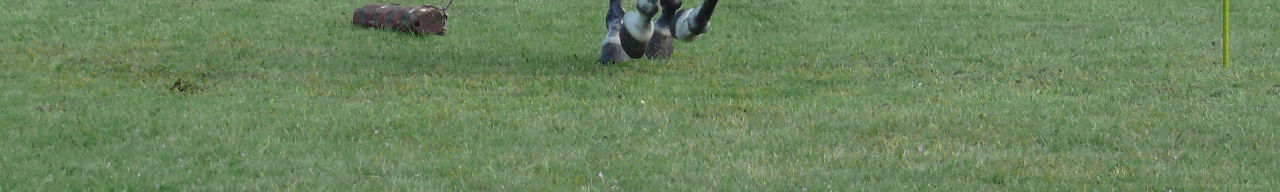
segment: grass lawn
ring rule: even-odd
[[[1232,67],[1221,67],[1221,2],[1198,0],[1099,1],[1095,0],[726,0],[720,3],[710,32],[695,42],[678,44],[672,60],[637,60],[614,65],[595,64],[604,30],[605,0],[575,1],[531,0],[487,1],[459,0],[452,7],[449,36],[417,36],[351,26],[351,11],[374,0],[3,0],[0,13],[0,191],[782,191],[1255,191],[1280,189],[1280,15],[1280,1],[1237,1],[1233,4]],[[397,2],[442,5],[444,0]],[[701,4],[701,0],[686,0],[686,8]]]

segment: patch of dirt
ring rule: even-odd
[[[1040,69],[1038,72],[1042,74],[1060,74],[1064,72],[1064,70],[1060,68],[1050,69],[1046,68],[1044,69]]]
[[[194,94],[202,92],[207,88],[197,82],[196,82],[179,78],[169,87],[169,91],[171,92],[183,94]]]

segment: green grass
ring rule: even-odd
[[[1233,6],[1233,66],[1220,67],[1221,4],[1215,1],[1169,0],[1109,1],[895,0],[891,1],[781,0],[721,2],[710,33],[696,42],[678,44],[675,58],[663,61],[640,60],[605,66],[594,63],[603,34],[605,1],[457,1],[451,11],[449,36],[423,37],[352,27],[349,12],[372,1],[248,0],[187,1],[179,0],[0,0],[0,128],[0,191],[383,191],[801,191],[918,190],[963,191],[1256,191],[1280,188],[1280,47],[1280,4],[1275,1],[1237,1]],[[405,1],[401,4],[444,4],[437,1]]]

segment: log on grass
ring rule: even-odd
[[[364,27],[386,29],[416,34],[421,34],[444,35],[447,29],[447,23],[448,15],[445,11],[450,5],[446,5],[444,9],[435,6],[427,5],[416,7],[403,7],[395,5],[372,4],[374,5],[367,5],[356,10],[353,15],[353,19],[352,23],[357,26]]]

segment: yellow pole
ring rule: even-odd
[[[1224,11],[1223,22],[1224,26],[1223,37],[1223,64],[1224,68],[1230,67],[1230,44],[1229,46],[1230,38],[1230,22],[1229,24],[1230,11],[1229,0],[1224,0]]]

